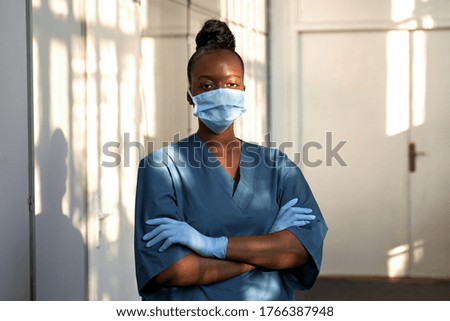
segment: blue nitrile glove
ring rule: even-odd
[[[206,257],[212,257],[221,259],[225,258],[228,242],[227,237],[209,237],[202,234],[185,222],[167,218],[157,218],[145,221],[147,225],[158,225],[154,230],[144,235],[142,240],[147,241],[146,247],[150,247],[164,240],[164,242],[158,251],[163,252],[173,244],[178,244],[186,246],[200,255]]]
[[[298,198],[294,198],[283,205],[279,210],[277,216],[273,225],[269,233],[271,233],[283,230],[293,226],[303,226],[309,224],[311,220],[315,220],[315,215],[305,215],[311,213],[312,213],[312,209],[307,208],[295,207],[293,206],[298,202]]]

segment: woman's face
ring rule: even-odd
[[[227,50],[220,50],[202,56],[197,60],[192,69],[190,88],[192,95],[195,96],[204,92],[222,88],[227,88],[245,91],[243,69],[240,60],[234,53]]]

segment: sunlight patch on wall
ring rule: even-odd
[[[419,126],[425,123],[426,108],[425,104],[426,100],[426,68],[427,60],[426,33],[423,31],[415,31],[413,34],[413,61],[412,104],[412,126]]]
[[[121,31],[125,34],[133,34],[135,33],[137,29],[136,24],[136,15],[137,15],[135,7],[136,6],[135,2],[131,1],[127,1],[121,0],[119,2],[119,26]]]
[[[104,292],[105,293],[102,293],[101,297],[101,301],[111,301],[112,299],[110,295],[108,293]]]
[[[72,12],[74,19],[78,21],[82,21],[84,18],[84,12],[85,0],[73,0],[71,1],[72,5]]]
[[[117,0],[98,0],[98,15],[99,21],[103,26],[113,28],[117,25]]]
[[[97,20],[97,0],[88,0],[90,1],[85,1],[85,2],[86,10],[85,8],[86,21],[88,24],[95,25]]]
[[[422,22],[422,27],[425,29],[433,29],[435,26],[435,22],[431,15],[426,15],[421,18]]]
[[[60,128],[63,134],[66,138],[70,137],[68,132],[69,128],[69,100],[68,96],[69,90],[69,72],[68,51],[66,43],[62,41],[54,39],[50,39],[50,86],[51,90],[50,95],[50,109],[49,113],[50,123],[50,131]],[[70,193],[65,192],[62,201],[62,211],[65,215],[69,215],[70,211]],[[68,180],[66,177],[66,191],[68,191]],[[58,151],[50,151],[55,153]]]
[[[81,208],[77,207],[76,206],[73,210],[72,208],[71,218],[71,222],[74,227],[79,231],[83,238],[83,240],[86,240],[85,230],[85,226],[83,217],[84,213],[83,213]]]
[[[78,195],[72,198],[72,224],[77,227],[82,234],[84,239],[86,239],[84,224],[85,222],[83,218],[84,212],[84,205],[79,201],[84,198],[84,193],[86,186],[84,178],[84,169],[86,165],[85,153],[86,143],[86,90],[85,74],[86,68],[85,39],[80,35],[71,35],[70,45],[71,51],[71,95],[72,104],[71,109],[71,136],[77,139],[71,139],[70,145],[71,155],[71,161],[68,162],[74,167],[71,171],[71,180],[77,182],[71,184],[72,188],[72,195]],[[79,208],[83,207],[83,211]]]
[[[102,77],[102,81],[112,80],[117,82],[118,67],[117,60],[117,53],[116,44],[114,40],[106,39],[100,39],[100,64],[99,62],[100,72]],[[115,95],[108,95],[111,96],[118,97]],[[117,94],[117,90],[115,93]]]
[[[42,214],[42,204],[41,199],[42,201],[41,184],[38,182],[41,182],[41,177],[40,168],[41,167],[37,166],[37,162],[35,162],[34,169],[34,179],[36,183],[34,188],[35,194],[35,205],[34,203],[35,209],[35,214],[36,216],[40,214]]]
[[[86,42],[86,93],[87,97],[86,102],[87,122],[86,126],[88,139],[86,149],[88,157],[87,165],[87,171],[89,174],[87,178],[88,182],[88,191],[90,196],[89,200],[89,204],[92,204],[93,195],[98,189],[98,176],[99,158],[98,143],[99,139],[98,134],[99,131],[98,126],[98,106],[97,83],[96,77],[97,71],[97,55],[95,44],[95,40],[93,36],[88,36]]]
[[[100,136],[100,144],[102,147],[105,143],[112,142],[121,142],[118,136],[119,120],[120,117],[118,101],[119,97],[118,78],[118,65],[117,50],[115,41],[111,39],[100,39],[100,73],[101,77],[100,82],[100,110],[99,114],[101,131]],[[109,168],[101,173],[101,211],[110,215],[102,223],[102,231],[104,231],[105,238],[111,242],[117,241],[119,237],[119,174],[119,167]]]
[[[41,0],[32,0],[32,3],[33,9],[40,9],[42,5]]]
[[[101,123],[101,145],[102,145],[108,142],[118,142],[119,111],[118,100],[119,96],[118,81],[118,64],[116,44],[114,40],[104,39],[100,39],[100,57],[99,66],[101,78],[100,81],[100,113],[99,115]]]
[[[424,245],[424,240],[420,239],[421,240],[414,241],[413,246],[413,260],[414,264],[417,264],[423,261],[424,259],[425,254]]]
[[[69,13],[69,6],[67,0],[48,0],[48,3],[49,7],[56,17],[57,16],[67,18]]]
[[[403,277],[409,275],[410,255],[412,256],[412,263],[417,264],[423,261],[425,256],[424,241],[425,240],[421,239],[413,242],[412,246],[412,250],[410,250],[410,246],[408,244],[404,244],[396,247],[392,249],[387,252],[387,268],[389,277]]]
[[[41,100],[41,89],[39,56],[39,52],[40,48],[38,39],[33,35],[33,102],[35,111],[39,111],[42,109]],[[41,132],[42,118],[42,112],[34,112],[34,132],[35,146],[37,145],[39,138],[39,133]],[[42,212],[41,195],[41,184],[36,183],[34,189],[35,187],[35,213],[38,214]],[[35,182],[41,182],[40,166],[38,166],[38,162],[34,162]]]
[[[156,137],[156,97],[155,90],[156,92],[155,65],[155,42],[153,38],[143,38],[141,42],[142,61],[141,66],[141,80],[142,84],[141,86],[143,106],[142,124],[141,132],[146,134],[149,137]]]
[[[120,104],[123,117],[121,119],[122,132],[132,133],[136,131],[135,123],[135,109],[129,107],[134,105],[136,101],[137,71],[137,65],[136,60],[134,54],[126,54],[122,59],[121,69],[120,90]]]
[[[121,69],[120,92],[121,128],[121,132],[128,137],[127,141],[123,141],[123,146],[124,150],[122,163],[120,166],[120,174],[122,178],[122,182],[121,195],[124,213],[128,223],[134,224],[134,211],[135,191],[136,181],[135,170],[140,158],[144,157],[143,152],[141,156],[139,149],[135,146],[140,140],[138,136],[139,132],[138,130],[139,122],[136,121],[137,117],[137,110],[134,106],[138,105],[137,100],[137,62],[134,54],[128,53],[122,59]]]
[[[396,22],[400,22],[413,18],[414,14],[415,6],[415,0],[391,0],[391,17],[392,21]]]
[[[409,31],[389,31],[387,34],[386,58],[387,62],[386,101],[386,135],[393,136],[405,131],[409,128],[409,81],[410,77],[409,70]]]
[[[388,258],[387,262],[388,276],[391,277],[399,277],[406,276],[408,272],[409,258],[409,244],[405,244],[396,247],[392,249],[387,252]]]
[[[50,92],[50,109],[51,130],[61,127],[64,132],[64,134],[67,138],[68,119],[69,105],[68,94],[69,90],[68,85],[68,57],[67,46],[65,42],[54,39],[50,39],[50,88],[53,88]]]
[[[141,31],[147,29],[149,25],[148,13],[149,7],[150,5],[149,0],[144,0],[146,1],[141,1],[140,5],[139,14],[138,12],[139,16],[138,24],[139,26]]]

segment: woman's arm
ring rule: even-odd
[[[245,263],[261,267],[278,270],[294,268],[305,264],[309,259],[309,255],[303,246],[295,236],[287,230],[283,230],[278,232],[265,235],[255,236],[251,236],[229,237],[226,255],[226,259]]]
[[[226,280],[243,273],[253,270],[257,266],[277,270],[288,269],[300,266],[306,263],[309,259],[309,255],[302,245],[294,235],[288,231],[286,230],[266,235],[256,236],[229,237],[226,258],[225,260],[203,257],[196,254],[192,253],[181,259],[170,267],[159,274],[152,280],[159,286],[190,286],[210,284]]]
[[[222,260],[211,258],[207,258],[200,256],[195,253],[191,253],[186,256],[175,263],[170,267],[154,277],[153,282],[157,285],[163,287],[172,286],[176,286],[180,287],[185,286],[206,285],[226,280],[254,269],[256,267],[245,263]]]

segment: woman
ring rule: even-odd
[[[241,141],[234,135],[233,123],[244,111],[244,64],[235,50],[234,36],[224,22],[209,19],[196,37],[197,48],[188,64],[188,100],[194,107],[194,114],[200,119],[197,133],[169,146],[151,153],[141,161],[138,178],[136,205],[135,248],[136,270],[139,292],[144,300],[294,300],[295,289],[309,289],[314,282],[320,269],[323,242],[327,228],[316,202],[299,168],[277,149],[271,149]]]

